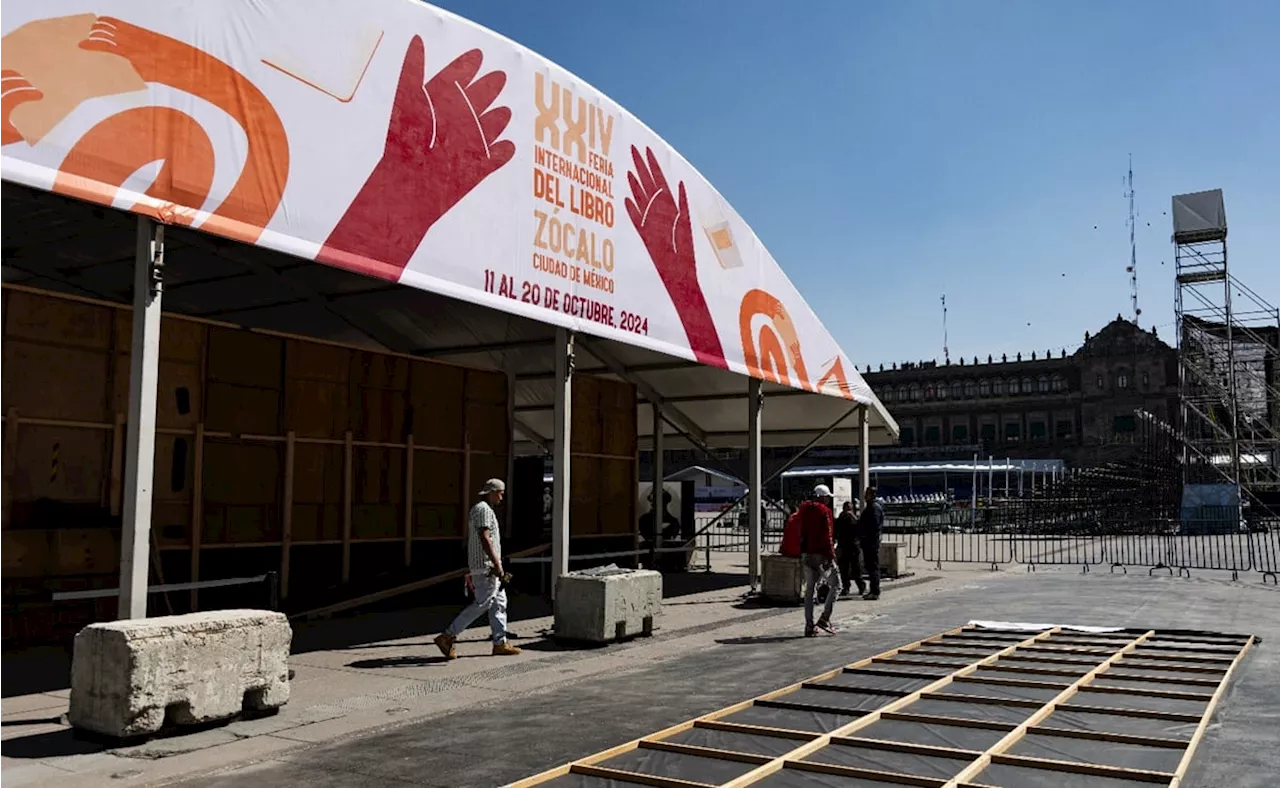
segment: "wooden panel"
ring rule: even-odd
[[[600,483],[599,520],[600,532],[610,534],[625,534],[634,533],[637,528],[637,520],[632,515],[636,494],[634,475],[634,462],[630,460],[607,459],[600,461],[601,474]]]
[[[26,501],[44,498],[66,502],[102,502],[105,481],[109,476],[108,467],[111,432],[106,431],[25,425],[18,430],[16,461],[13,469],[11,494],[14,501]]]
[[[295,340],[288,340],[286,349],[287,379],[292,380],[309,380],[346,384],[349,378],[352,351],[345,348]]]
[[[484,482],[491,478],[498,478],[510,483],[506,478],[508,471],[506,455],[493,455],[471,454],[471,485],[474,489],[467,492],[471,493],[477,493]]]
[[[45,530],[15,530],[5,529],[0,535],[0,565],[5,579],[42,577],[49,574],[52,550],[50,537],[51,531]]]
[[[388,388],[352,387],[351,428],[356,440],[387,442],[402,442],[406,433],[406,411],[407,401],[405,391]]]
[[[108,411],[111,358],[107,352],[101,350],[60,347],[5,338],[3,349],[3,367],[10,372],[3,376],[3,400],[5,408],[17,408],[23,417],[47,418],[96,422],[109,421]],[[126,365],[125,390],[128,386]]]
[[[505,373],[474,370],[466,370],[466,399],[471,402],[505,406],[507,398],[507,378]]]
[[[413,415],[411,427],[419,445],[461,448],[463,443],[464,393],[464,369],[427,362],[413,363],[410,399]]]
[[[411,362],[406,358],[363,351],[351,351],[350,381],[353,386],[387,389],[399,391],[407,391],[409,384]]]
[[[208,373],[210,381],[215,381],[243,386],[274,389],[279,387],[282,379],[283,339],[241,330],[213,328],[209,330]],[[210,400],[214,399],[210,387]]]
[[[234,443],[207,441],[205,448],[204,477],[204,498],[207,502],[240,505],[275,504],[278,499],[282,469],[282,447],[268,444]]]
[[[107,351],[111,346],[114,311],[111,307],[99,306],[22,292],[8,292],[9,297],[5,307],[4,328],[5,339],[26,339],[46,343]]]
[[[391,538],[401,533],[400,511],[404,501],[404,450],[356,447],[353,451],[353,537],[357,539]]]
[[[600,459],[573,457],[571,461],[570,482],[570,520],[571,536],[599,534],[599,481]]]
[[[276,390],[216,382],[209,382],[208,387],[208,411],[205,423],[208,430],[230,432],[234,434],[252,434],[275,435],[280,433],[279,407],[280,403],[280,392]]]
[[[457,454],[429,451],[419,451],[415,457],[414,470],[414,500],[421,504],[444,504],[456,506],[461,499],[462,467],[462,457]]]
[[[474,451],[483,451],[507,453],[509,449],[508,416],[506,404],[495,405],[470,402],[467,405],[466,423],[470,449]]]
[[[341,528],[342,508],[340,504],[303,504],[295,503],[293,508],[292,539],[296,542],[303,542],[327,540],[335,541],[341,538]]]
[[[287,382],[285,413],[285,428],[294,430],[299,438],[339,438],[350,428],[349,399],[350,390],[346,382],[335,382],[318,380],[298,379]]]
[[[294,476],[294,504],[340,504],[342,500],[343,447],[337,446],[298,442],[295,447]]]

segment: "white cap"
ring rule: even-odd
[[[828,486],[824,484],[819,484],[813,489],[813,497],[832,497],[832,492]]]
[[[505,484],[501,479],[493,478],[486,481],[479,492],[481,496],[497,492],[505,492]]]

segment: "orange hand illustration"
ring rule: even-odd
[[[12,132],[34,145],[81,103],[92,98],[144,90],[147,86],[128,61],[109,48],[91,52],[78,46],[101,21],[92,13],[31,21],[5,35],[0,56],[5,74],[5,144],[15,141]],[[41,94],[40,100],[26,99],[12,112],[7,100],[10,83],[9,74],[20,75]]]
[[[199,97],[219,108],[243,128],[248,145],[240,178],[201,227],[224,236],[248,242],[256,240],[280,203],[288,176],[289,157],[287,136],[275,109],[257,87],[228,64],[184,42],[111,17],[99,17],[87,30],[76,51],[110,54],[111,61],[121,61],[139,81],[161,83]],[[147,192],[150,197],[174,203],[153,211],[161,221],[186,223],[203,204],[213,179],[213,149],[207,134],[195,120],[170,108],[152,106],[129,109],[106,118],[77,141],[63,162],[53,190],[94,201],[110,203],[119,185],[141,166],[157,161],[166,162],[158,179]]]
[[[511,160],[516,150],[512,141],[497,141],[511,119],[511,111],[504,106],[491,107],[507,82],[505,72],[493,71],[478,77],[484,56],[478,49],[462,54],[424,84],[425,53],[422,38],[415,36],[408,47],[391,111],[383,156],[329,237],[319,255],[319,260],[396,281],[431,226],[487,177]]]
[[[700,363],[727,369],[721,343],[704,296],[698,281],[690,215],[684,182],[680,182],[677,202],[652,151],[646,147],[647,163],[633,145],[631,151],[636,172],[627,174],[634,200],[627,197],[625,204],[634,226],[642,239],[683,324],[691,349]]]
[[[22,140],[22,135],[12,124],[10,119],[13,109],[21,104],[42,99],[44,94],[36,88],[19,73],[5,68],[0,74],[0,145],[5,145]]]

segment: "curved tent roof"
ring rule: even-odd
[[[4,181],[146,216],[183,229],[165,306],[242,325],[510,369],[515,377],[523,433],[548,433],[550,336],[559,325],[586,336],[580,370],[625,377],[706,445],[741,443],[745,408],[728,413],[725,402],[746,399],[741,374],[767,381],[766,442],[787,444],[837,422],[855,403],[868,405],[874,442],[895,440],[897,425],[749,227],[694,168],[644,124],[587,83],[520,45],[454,15],[412,0],[205,3],[189,0],[141,5],[123,0],[5,0],[2,56],[6,74],[2,156]],[[6,186],[5,259],[5,280],[114,300],[129,292],[131,259],[112,255],[107,238],[121,229],[95,212],[98,228],[74,220],[76,209]],[[23,265],[48,258],[50,242],[60,244],[58,265]],[[848,442],[852,418],[828,437]]]

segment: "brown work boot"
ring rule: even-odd
[[[513,646],[506,642],[494,645],[492,653],[495,656],[514,656],[520,654],[522,650],[520,648]]]
[[[446,633],[442,633],[435,638],[434,642],[446,659],[452,660],[457,658],[455,647],[456,638]]]

